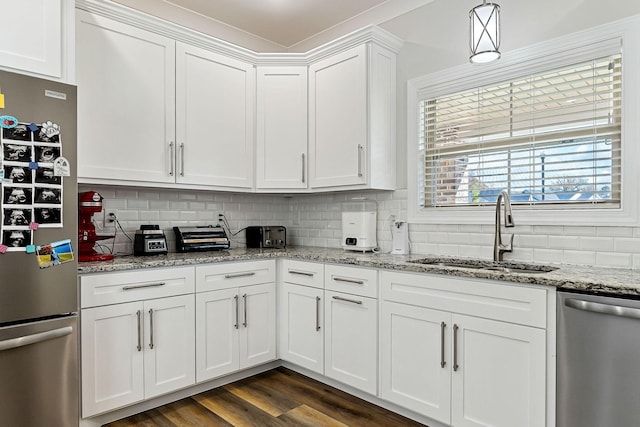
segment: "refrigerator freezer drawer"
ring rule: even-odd
[[[79,416],[77,330],[78,320],[76,315],[66,317],[0,328],[0,403],[0,426],[78,426]]]

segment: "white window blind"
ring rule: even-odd
[[[420,150],[425,166],[418,174],[420,194],[419,203],[423,207],[475,206],[494,203],[501,189],[508,189],[513,204],[557,206],[619,207],[621,202],[621,100],[622,93],[621,55],[617,54],[496,84],[420,101]]]

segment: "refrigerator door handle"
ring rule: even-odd
[[[23,336],[2,341],[0,341],[0,351],[8,350],[25,346],[57,338],[71,334],[73,330],[71,326],[60,328],[44,332]]]

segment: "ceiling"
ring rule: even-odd
[[[376,25],[424,5],[434,0],[160,0],[156,4],[163,3],[167,6],[181,9],[190,13],[194,13],[204,18],[222,23],[281,46],[289,48],[327,30],[350,23],[350,27],[372,25]],[[133,0],[114,0],[123,3],[133,3]]]

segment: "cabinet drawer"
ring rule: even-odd
[[[282,282],[287,283],[297,284],[319,288],[324,288],[324,264],[310,262],[290,260],[281,260],[281,276]]]
[[[178,268],[171,268],[85,275],[80,277],[81,308],[91,307],[177,295],[189,293],[193,293],[195,288],[195,274],[194,267],[182,267]]]
[[[276,275],[275,260],[264,260],[260,261],[237,262],[214,264],[196,267],[196,292],[199,292],[231,288],[241,286],[274,282]]]
[[[436,275],[402,273],[383,271],[380,276],[381,286],[381,299],[441,310],[538,327],[542,328],[546,327],[546,314],[547,292],[544,288],[531,288],[474,279],[454,278]]]
[[[325,265],[325,289],[329,290],[374,298],[377,298],[377,270],[338,265]]]

